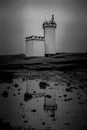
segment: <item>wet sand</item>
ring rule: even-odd
[[[22,73],[19,72],[15,73],[11,82],[1,82],[0,85],[0,117],[1,123],[2,125],[2,121],[7,127],[6,123],[9,123],[9,129],[17,129],[44,130],[86,130],[87,126],[87,77],[87,73],[83,72],[65,72],[67,73],[60,71],[41,71],[37,72],[37,71],[29,71],[26,74],[22,72]],[[27,93],[32,95],[31,99],[29,96],[25,97],[26,92]]]
[[[50,57],[36,58],[25,58],[24,55],[16,56],[10,56],[0,58],[0,130],[55,130],[87,130],[87,53],[83,54],[69,54],[61,53]]]

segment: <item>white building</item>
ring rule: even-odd
[[[45,52],[44,51],[44,37],[40,36],[28,36],[30,37],[26,37],[26,55],[27,57],[31,57],[38,56],[36,57],[40,56],[40,57],[44,56]]]
[[[56,53],[55,42],[55,30],[57,26],[56,22],[54,20],[54,15],[52,15],[52,17],[50,21],[45,21],[43,24],[44,33],[44,37],[40,36],[33,36],[35,35],[27,37],[26,38],[26,56],[29,57],[40,57],[38,56],[42,57],[46,54],[47,55],[51,54],[55,54]]]
[[[49,21],[45,21],[43,24],[44,33],[45,41],[45,54],[55,54],[56,53],[55,42],[55,30],[57,26],[56,22],[54,20],[54,15],[52,15],[52,19]]]

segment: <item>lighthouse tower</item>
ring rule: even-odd
[[[52,17],[50,21],[45,21],[43,24],[44,33],[45,41],[45,54],[47,55],[51,54],[55,54],[56,52],[56,51],[55,47],[56,49],[55,44],[55,30],[57,26],[56,22],[54,20],[54,15],[52,15]]]

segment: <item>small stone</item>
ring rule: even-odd
[[[23,115],[22,118],[25,118],[25,115]]]
[[[23,106],[23,103],[20,103],[20,106]]]
[[[6,91],[4,91],[2,95],[2,96],[6,98],[7,96],[8,98],[8,92]]]
[[[36,91],[32,92],[35,93],[36,93]]]
[[[20,91],[20,89],[17,90]]]
[[[45,125],[45,122],[42,122],[42,125]]]
[[[40,89],[46,89],[47,85],[48,86],[50,85],[45,82],[41,82],[39,83]]]
[[[53,117],[52,121],[56,121],[58,119],[54,118]]]
[[[80,85],[79,87],[80,89],[84,89],[84,86]]]
[[[47,98],[51,98],[53,96],[49,95],[44,96]]]
[[[58,86],[57,82],[56,84],[55,82],[55,86]]]
[[[73,92],[72,89],[72,87],[68,88],[66,88],[66,92]]]
[[[28,93],[25,93],[24,96],[24,101],[28,101],[28,100],[32,99],[32,94]]]
[[[13,94],[13,96],[16,96],[16,94]]]
[[[14,84],[14,87],[17,87],[15,88],[19,87],[18,84]]]
[[[10,89],[10,87],[7,87],[7,89]]]
[[[36,109],[32,109],[34,110],[31,110],[31,112],[36,112]]]
[[[70,125],[70,123],[66,122],[68,123],[64,123],[64,125]]]
[[[64,101],[69,101],[73,99],[71,98],[67,98],[69,99],[64,99]]]
[[[25,120],[24,123],[27,123],[28,121],[29,120]]]
[[[67,95],[65,94],[62,96],[67,97]]]
[[[70,83],[68,81],[67,86],[70,86]]]
[[[79,99],[81,99],[80,95],[78,98]]]

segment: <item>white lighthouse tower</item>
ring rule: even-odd
[[[54,15],[52,15],[52,17],[50,21],[45,21],[43,24],[44,33],[45,41],[45,54],[47,55],[51,54],[55,54],[56,53],[55,40],[55,30],[57,26],[56,22],[54,20]]]

